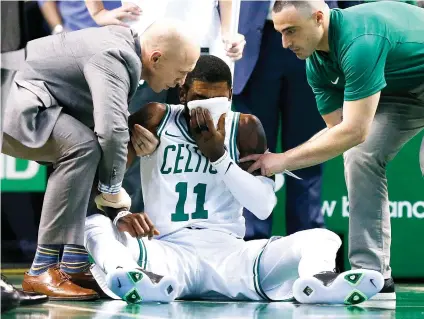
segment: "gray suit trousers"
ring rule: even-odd
[[[0,139],[0,145],[2,144],[3,132],[4,111],[8,96],[9,91],[13,81],[14,76],[16,73],[16,71],[12,70],[5,69],[1,69],[1,111],[0,116],[1,114],[0,121],[1,132]]]
[[[382,97],[370,133],[365,142],[344,153],[345,177],[348,190],[350,218],[349,223],[349,259],[353,269],[364,268],[380,271],[386,279],[391,277],[390,257],[391,229],[386,171],[387,164],[393,159],[403,146],[424,128],[424,99],[421,101],[411,97]],[[420,146],[419,158],[422,175],[424,173],[424,139]]]
[[[70,244],[83,245],[83,238],[85,219],[90,193],[95,175],[101,156],[101,148],[93,131],[71,116],[61,113],[47,142],[39,148],[30,148],[8,135],[4,134],[2,146],[2,153],[15,157],[35,161],[52,163],[54,170],[49,177],[44,199],[38,235],[38,244]],[[11,88],[20,91],[14,94],[20,98],[9,102],[18,103],[25,103],[42,107],[42,102],[31,92],[23,88],[17,88],[14,84]]]

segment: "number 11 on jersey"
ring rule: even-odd
[[[189,221],[189,214],[185,212],[184,208],[187,198],[188,186],[188,182],[180,182],[176,185],[175,190],[179,195],[178,201],[176,205],[176,210],[171,216],[171,221],[176,222],[185,221]],[[196,205],[195,212],[191,213],[191,219],[208,219],[208,211],[204,207],[206,196],[206,184],[199,183],[194,187],[193,192],[197,195],[196,200]]]

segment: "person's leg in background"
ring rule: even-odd
[[[284,62],[285,81],[281,93],[281,101],[282,135],[281,139],[283,151],[291,149],[305,142],[317,132],[323,129],[325,125],[317,110],[315,98],[306,78],[305,61],[299,60],[291,50],[283,50],[281,58]],[[302,180],[289,177],[285,177],[286,185],[286,225],[287,235],[303,230],[324,227],[324,218],[321,211],[322,169],[322,165],[318,165],[311,167],[299,170],[295,172]]]
[[[413,100],[409,97],[402,99],[387,98],[382,96],[369,134],[365,142],[345,152],[344,157],[345,177],[349,200],[349,259],[352,269],[364,268],[378,271],[382,273],[386,282],[382,292],[374,298],[387,300],[396,299],[394,283],[391,277],[390,257],[391,237],[391,226],[386,171],[387,164],[392,160],[403,146],[424,128],[424,110],[422,102],[411,105]]]
[[[4,111],[14,77],[17,71],[25,60],[25,48],[26,44],[29,39],[28,28],[25,27],[24,3],[20,1],[9,1],[7,2],[1,2],[1,29],[5,36],[2,36],[1,41],[2,54],[1,55],[1,94],[0,117],[0,147],[2,146],[3,140],[3,129]],[[0,280],[1,300],[1,312],[7,311],[19,305],[32,305],[44,303],[49,299],[45,294],[39,294],[29,295],[7,283],[7,279],[2,275]]]
[[[92,183],[101,155],[101,151],[94,133],[82,124],[70,116],[62,113],[59,117],[48,141],[41,148],[29,148],[6,134],[2,146],[2,152],[11,156],[36,161],[53,163],[55,170],[49,177],[43,204],[38,235],[38,243],[36,255],[30,270],[24,277],[23,290],[30,292],[40,292],[55,298],[78,300],[97,299],[97,295],[94,291],[81,288],[69,281],[69,277],[63,275],[62,264],[68,264],[70,260],[78,259],[70,267],[80,269],[79,265],[88,266],[85,261],[79,262],[81,254],[85,255],[81,230],[84,226],[86,209],[83,207],[88,205],[90,188],[86,188],[87,182]],[[35,95],[21,96],[26,91],[13,93],[21,98],[23,103],[39,103]],[[62,259],[59,258],[60,249],[64,246],[64,253]],[[58,282],[62,283],[61,288],[57,289]],[[62,281],[55,281],[60,277]],[[60,271],[57,267],[60,262]]]
[[[264,28],[259,58],[253,71],[244,89],[240,94],[233,97],[234,105],[236,110],[245,113],[251,113],[257,116],[261,121],[265,131],[268,143],[268,147],[271,152],[275,152],[277,147],[279,120],[281,111],[283,118],[283,148],[293,147],[313,136],[314,128],[318,131],[323,122],[319,120],[312,91],[306,81],[306,75],[302,73],[300,79],[293,77],[293,83],[289,83],[292,69],[291,63],[297,63],[295,55],[290,56],[291,52],[281,47],[281,35],[275,31],[271,22],[267,22]],[[286,177],[287,189],[286,207],[287,225],[287,233],[291,234],[295,230],[323,227],[323,218],[320,212],[321,178],[321,166],[299,171],[303,181],[296,180],[290,177]],[[272,229],[272,215],[266,221],[261,221],[245,209],[246,227],[246,240],[265,238],[270,238]],[[301,72],[298,66],[294,72]],[[296,90],[293,94],[288,89]],[[308,103],[311,105],[305,105],[301,103]]]
[[[278,35],[274,30],[271,22],[267,22],[264,28],[259,57],[254,69],[245,87],[241,93],[233,96],[233,103],[236,111],[253,114],[261,121],[266,134],[268,147],[271,152],[275,152],[276,148],[279,122],[279,116],[280,93],[283,88],[283,84],[282,79],[283,75],[282,62],[280,58],[282,49],[280,40],[278,40],[278,48],[274,44],[274,33]],[[245,209],[244,214],[246,221],[246,231],[245,240],[269,238],[272,232],[272,214],[265,220],[260,220],[249,211]]]
[[[3,118],[4,120],[3,112],[7,100],[8,94],[16,72],[15,70],[12,70],[1,68],[1,110],[0,119],[1,131],[0,142],[0,146],[2,145],[3,135]],[[3,60],[3,56],[2,55],[2,60]]]

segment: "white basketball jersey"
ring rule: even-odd
[[[239,237],[244,237],[245,231],[245,222],[242,213],[242,206],[233,196],[210,163],[209,159],[202,155],[190,133],[184,114],[184,105],[167,105],[165,115],[157,130],[160,141],[158,148],[150,158],[141,158],[141,180],[145,211],[160,232],[160,237],[190,225],[195,227],[213,229],[227,232]],[[236,141],[240,113],[230,112],[226,115],[225,129],[226,133],[225,144],[232,159],[238,162],[239,154]]]

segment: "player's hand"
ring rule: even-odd
[[[132,133],[131,141],[137,156],[144,156],[152,154],[157,148],[159,141],[157,137],[145,128],[135,123]]]
[[[154,236],[160,234],[158,230],[155,227],[146,213],[133,213],[122,217],[118,219],[117,223],[117,227],[120,232],[128,232],[132,237],[139,238],[145,237],[147,236],[149,240]]]
[[[111,194],[103,193],[100,194],[95,197],[95,202],[97,206],[97,208],[103,211],[104,211],[103,207],[122,208],[130,209],[131,205],[131,199],[130,197],[124,188],[121,188],[119,193],[115,194]]]
[[[120,7],[113,10],[109,10],[103,9],[91,15],[93,19],[99,26],[114,25],[119,25],[128,27],[130,26],[122,21],[125,20],[137,20],[141,13],[141,9],[137,5],[130,3],[126,3]]]
[[[241,158],[239,162],[243,162],[256,161],[248,168],[248,172],[251,173],[259,169],[260,169],[261,175],[270,177],[285,170],[287,166],[285,162],[285,158],[284,153],[280,154],[276,154],[268,152],[264,154],[254,154]]]
[[[224,34],[222,37],[227,56],[231,58],[232,61],[236,61],[242,58],[243,51],[246,43],[244,35],[240,34],[232,35],[228,34]]]
[[[215,128],[210,112],[206,109],[198,107],[199,108],[192,109],[190,115],[190,131],[202,153],[213,162],[219,159],[225,152],[224,144],[225,136],[225,114],[222,114],[218,123],[218,128]]]

